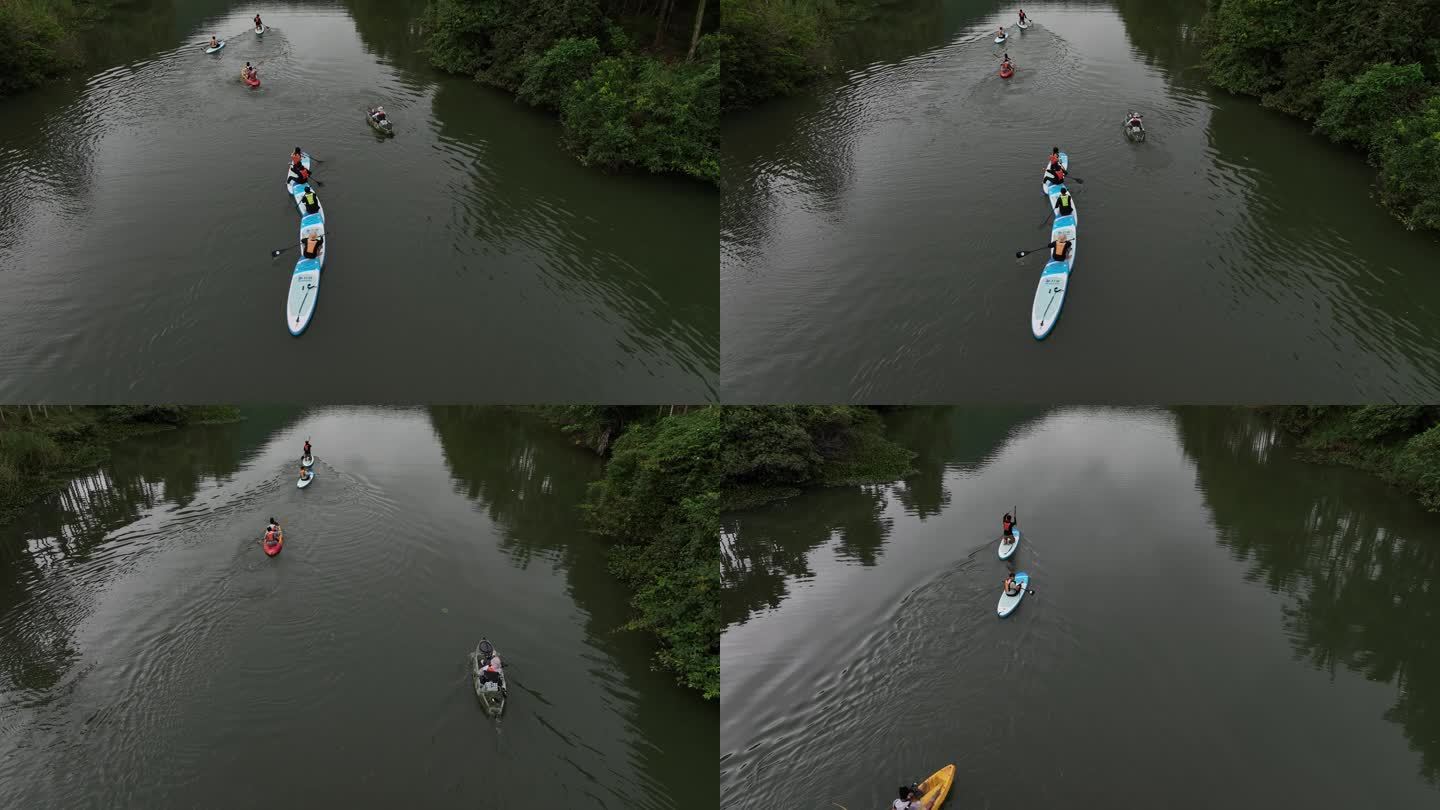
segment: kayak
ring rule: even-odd
[[[1121,123],[1128,138],[1134,141],[1140,142],[1144,142],[1146,132],[1142,125],[1138,127],[1133,127],[1129,125],[1129,119],[1127,118]]]
[[[299,336],[304,332],[313,316],[318,297],[318,286],[329,241],[328,236],[322,242],[316,258],[306,258],[302,253],[293,270],[286,306],[287,327],[292,335]],[[306,215],[301,219],[300,236],[301,241],[311,235],[325,237],[323,209],[321,213]],[[301,463],[308,468],[313,462],[313,457],[310,464]]]
[[[1060,315],[1070,276],[1079,244],[1072,244],[1065,262],[1050,260],[1043,269],[1037,288],[1032,308],[1032,333],[1035,339],[1042,340],[1049,335]],[[1076,240],[1077,215],[1072,194],[1070,215],[1060,216],[1057,211],[1052,227],[1051,242],[1055,241],[1062,232],[1072,241]],[[1051,207],[1055,210],[1058,187],[1045,182],[1042,175],[1042,190],[1049,199]],[[1061,165],[1068,171],[1068,154],[1062,152],[1060,156]],[[1048,172],[1048,160],[1046,166]]]
[[[385,136],[394,136],[393,124],[388,118],[383,121],[377,121],[373,116],[373,111],[367,111],[366,118],[371,127],[378,133]]]
[[[313,466],[314,462],[313,456],[306,456],[301,458],[301,466],[308,468]]]
[[[478,644],[477,649],[470,654],[473,684],[476,695],[488,715],[492,717],[497,717],[503,712],[508,695],[508,691],[503,664],[500,668],[500,679],[499,683],[484,680],[482,676],[482,668],[481,655]],[[498,656],[498,649],[492,653]],[[482,639],[482,643],[486,643],[486,639]]]
[[[934,773],[920,784],[919,789],[922,793],[921,803],[933,810],[940,810],[941,805],[947,796],[953,782],[955,771],[955,765],[948,765]]]
[[[252,88],[260,86],[261,81],[257,77],[252,79],[242,75],[242,81],[247,85]]]
[[[273,557],[278,555],[283,547],[283,531],[277,535],[275,542],[271,542],[267,540],[262,541],[263,548],[265,555]]]
[[[217,52],[224,47],[225,47],[226,41],[220,41],[218,45],[215,48],[205,47],[204,52],[207,54],[212,54]]]
[[[315,476],[315,473],[312,468],[311,470],[307,470],[307,475],[303,478],[297,479],[297,488],[305,488],[312,482]]]
[[[1007,559],[1014,555],[1021,540],[1021,530],[1017,527],[1012,527],[1012,531],[1014,539],[1011,543],[1006,544],[1002,535],[997,551],[999,559]]]
[[[1014,71],[1013,67],[1007,66],[1002,66],[1000,69],[999,74],[1001,78],[1009,78],[1013,75]]]
[[[1002,618],[1006,617],[1012,613],[1021,601],[1028,590],[1028,584],[1029,578],[1027,572],[1020,572],[1014,575],[1016,580],[1020,585],[1020,590],[1014,596],[1006,594],[1003,590],[998,602],[997,615]]]

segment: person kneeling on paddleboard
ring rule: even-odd
[[[216,37],[213,33],[211,39],[208,45],[209,48],[214,49],[219,47],[219,42]]]
[[[303,481],[307,479],[310,475],[309,471],[303,466],[299,468],[299,480]]]
[[[323,243],[323,236],[318,236],[313,234],[306,236],[302,243],[302,252],[305,259],[314,259],[318,257],[319,251]],[[308,453],[304,458],[309,458]]]
[[[1071,200],[1071,195],[1067,187],[1062,185],[1059,189],[1056,199],[1056,206],[1057,214],[1061,216],[1070,215],[1073,211],[1073,206]]]
[[[1062,185],[1065,181],[1065,171],[1063,167],[1059,165],[1053,165],[1047,174],[1046,182],[1053,185]]]
[[[1015,596],[1021,592],[1021,588],[1019,583],[1015,578],[1014,573],[1007,575],[1004,585],[1004,593],[1008,596]]]
[[[1065,261],[1068,257],[1073,244],[1064,233],[1061,233],[1054,242],[1049,243],[1048,247],[1052,248],[1052,261]]]
[[[307,187],[301,199],[306,209],[306,214],[314,214],[319,212],[320,208],[318,198],[315,194],[313,188]]]
[[[997,29],[997,33],[996,37],[1003,40],[1006,36],[1005,30],[1003,26]]]
[[[892,810],[929,810],[930,806],[922,801],[922,796],[916,786],[900,786],[899,791],[899,798],[892,803]]]

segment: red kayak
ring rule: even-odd
[[[242,81],[247,85],[252,88],[260,86],[260,81],[258,77],[252,78],[242,76]]]
[[[283,546],[283,531],[271,538],[268,534],[263,544],[264,553],[268,556],[274,557],[279,554]]]
[[[1013,67],[1009,67],[1001,66],[999,74],[1001,78],[1009,78],[1013,75],[1014,71]]]

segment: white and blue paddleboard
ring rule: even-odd
[[[307,470],[307,476],[297,480],[297,487],[302,489],[308,486],[313,480],[315,476],[315,472],[313,470]]]
[[[308,184],[295,182],[290,178],[289,167],[287,163],[286,189],[294,201],[301,216],[305,216],[305,206],[302,197],[308,189]],[[308,170],[311,168],[311,159],[309,155],[302,152],[301,165]]]
[[[225,47],[226,41],[219,41],[217,47],[211,48],[206,44],[203,51],[207,54],[213,54]]]
[[[329,242],[328,236],[321,245],[316,258],[305,258],[302,253],[293,270],[286,306],[287,327],[292,335],[299,336],[306,330],[313,316],[318,297],[318,287]],[[323,212],[302,217],[299,236],[302,241],[310,235],[325,236]]]
[[[1005,593],[1003,589],[997,608],[997,615],[1001,618],[1005,618],[1013,612],[1021,601],[1028,590],[1028,572],[1018,572],[1015,578],[1021,589],[1013,596]]]
[[[1007,37],[1005,36],[998,36],[993,40],[997,44],[1002,44],[1006,41]]]
[[[1021,530],[1016,526],[1012,527],[1013,541],[1007,544],[1002,534],[1002,536],[997,551],[999,559],[1007,559],[1013,556],[1021,540]]]
[[[1032,309],[1032,334],[1036,340],[1042,340],[1049,335],[1060,315],[1077,251],[1077,244],[1072,244],[1066,261],[1062,262],[1051,260],[1045,265],[1038,283]],[[1077,212],[1072,191],[1071,205],[1072,211],[1069,215],[1060,216],[1055,204],[1059,195],[1058,186],[1045,182],[1042,174],[1042,188],[1056,214],[1052,227],[1051,243],[1064,233],[1072,243],[1076,240],[1077,224]],[[1068,171],[1068,153],[1061,152],[1060,157],[1061,165]]]

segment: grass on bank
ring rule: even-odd
[[[1301,452],[1313,460],[1344,464],[1364,470],[1416,496],[1427,510],[1440,512],[1440,406],[1371,405],[1365,406],[1284,407],[1267,409],[1282,429],[1297,437]]]
[[[104,19],[117,0],[0,0],[0,97],[14,94],[34,87],[79,65],[82,55],[77,36],[80,32]]]
[[[191,407],[167,405],[94,407],[23,405],[0,407],[0,523],[7,523],[36,501],[63,488],[71,476],[99,464],[109,458],[109,446],[120,439],[188,424],[222,423],[240,419],[238,410],[230,407]]]

